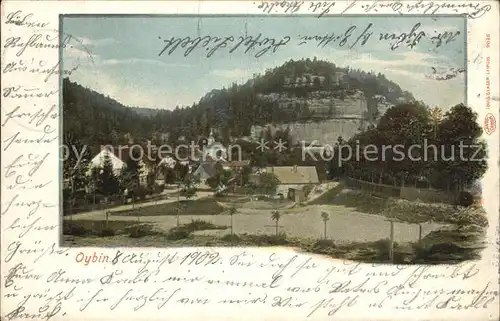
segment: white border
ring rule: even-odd
[[[385,320],[498,320],[498,247],[497,243],[499,210],[498,131],[485,137],[489,146],[490,166],[483,181],[485,203],[490,224],[488,232],[489,248],[485,250],[481,261],[465,264],[460,271],[477,271],[476,275],[466,279],[452,275],[453,267],[443,266],[404,269],[392,277],[372,277],[371,282],[387,282],[395,286],[405,283],[413,271],[422,276],[409,291],[432,291],[457,289],[481,291],[488,284],[487,290],[497,291],[487,308],[461,310],[429,308],[410,310],[396,310],[389,299],[379,307],[368,307],[384,299],[383,293],[364,293],[359,296],[350,307],[346,305],[357,293],[331,294],[314,292],[295,294],[292,303],[308,301],[303,307],[279,308],[266,304],[188,304],[170,301],[161,309],[155,308],[159,301],[149,302],[135,314],[133,308],[139,301],[124,302],[114,311],[109,310],[110,302],[115,301],[129,289],[136,295],[152,295],[155,290],[163,286],[167,294],[180,287],[176,295],[192,298],[207,298],[214,302],[221,298],[254,297],[267,295],[268,303],[276,296],[290,297],[291,293],[283,290],[288,287],[313,287],[325,268],[334,267],[344,270],[347,266],[343,262],[314,255],[299,254],[283,271],[282,286],[277,289],[247,288],[232,286],[212,285],[203,282],[158,284],[146,283],[105,285],[99,296],[110,298],[108,302],[94,303],[81,313],[82,302],[100,289],[99,278],[119,267],[98,265],[83,266],[74,262],[79,249],[58,250],[59,222],[57,207],[40,209],[33,217],[27,215],[34,205],[22,204],[2,215],[2,268],[1,316],[12,311],[25,295],[34,295],[26,301],[24,313],[36,314],[40,309],[45,312],[61,310],[51,319],[58,320],[108,320],[114,318],[136,320],[185,320],[196,319],[219,320],[223,319],[246,320],[304,320],[316,302],[325,302],[325,308],[321,308],[308,319],[322,320],[328,318],[328,312],[342,304],[334,318],[350,320],[372,319]],[[8,13],[18,10],[34,13],[36,20],[48,21],[50,29],[58,30],[59,14],[82,13],[165,14],[262,14],[259,3],[228,1],[179,2],[85,1],[45,1],[41,2],[9,1],[2,3],[2,23]],[[475,95],[485,93],[485,64],[473,64],[471,58],[479,53],[490,58],[490,78],[491,96],[498,96],[498,50],[499,45],[498,3],[494,1],[482,2],[454,1],[445,7],[443,2],[432,2],[433,6],[440,3],[439,14],[455,14],[475,11],[459,5],[491,5],[491,10],[480,17],[468,20],[468,104],[478,112],[481,121],[487,113],[492,113],[498,121],[498,101],[492,101],[489,109],[485,108],[484,100]],[[255,256],[247,261],[268,262],[271,254],[276,253],[277,261],[264,267],[236,267],[229,264],[231,256],[242,253],[242,249],[212,249],[220,252],[224,263],[201,268],[176,264],[164,265],[157,277],[177,276],[213,278],[224,280],[244,280],[256,283],[268,282],[270,278],[279,268],[273,265],[290,261],[296,253],[291,250],[264,248],[246,250]],[[56,181],[59,176],[56,164],[58,156],[58,140],[48,144],[25,144],[11,147],[4,151],[6,147],[2,139],[2,211],[16,193],[6,188],[12,178],[6,178],[5,166],[21,154],[51,152],[40,173],[32,178],[35,182]],[[18,74],[2,74],[2,88],[16,84],[45,91],[59,88],[56,76],[45,84],[42,77],[24,77]],[[369,14],[403,14],[409,12],[409,5],[422,4],[412,9],[411,14],[421,13],[431,2],[423,1],[387,2],[377,0],[378,10]],[[58,204],[59,186],[53,182],[40,191],[23,191],[18,200]],[[335,273],[335,281],[352,281],[353,286],[363,281],[367,272],[391,273],[397,271],[397,266],[382,266],[360,265],[362,271],[350,276],[343,272]],[[2,24],[2,65],[14,58],[14,52],[3,48],[8,37],[30,37],[30,29]],[[2,117],[18,103],[27,108],[35,104],[48,107],[59,103],[57,94],[45,99],[31,99],[15,101],[2,98]],[[348,14],[366,14],[367,7],[375,2],[349,1],[345,2],[337,1],[330,14],[340,13],[346,9]],[[42,274],[39,280],[16,279],[14,285],[5,288],[5,277],[11,268],[22,263],[31,275]],[[9,137],[19,131],[24,137],[32,139],[41,136],[38,128],[22,127],[17,123],[11,122],[2,128],[2,137]],[[80,279],[89,278],[94,279],[90,284],[78,285],[59,283],[46,283],[48,276],[63,269],[66,276]],[[34,230],[19,239],[19,229],[7,229],[19,217],[19,224],[29,224],[37,215],[41,218],[35,225],[48,230]],[[169,249],[160,254],[158,250],[128,248],[125,252],[154,256],[177,253],[182,256],[193,249]],[[57,62],[57,49],[28,49],[24,57],[38,57]],[[129,264],[124,272],[129,278],[136,274],[138,265]],[[84,249],[84,253],[107,253],[112,257],[116,250]],[[478,293],[461,296],[461,303],[473,302]],[[18,251],[9,261],[7,257],[17,243],[25,252]],[[483,48],[486,33],[491,35],[491,49]],[[308,14],[308,1],[295,14]],[[308,262],[294,277],[290,276],[304,262]],[[56,122],[47,123],[53,129],[58,129]],[[394,4],[381,9],[380,4]],[[48,308],[44,310],[44,303],[48,298]],[[305,269],[314,263],[319,267]],[[277,14],[282,13],[282,7],[277,7]],[[24,169],[19,169],[18,173],[26,175]],[[34,298],[35,292],[44,298]],[[5,297],[9,293],[17,297]],[[28,249],[39,251],[27,253]]]

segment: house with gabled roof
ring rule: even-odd
[[[206,180],[213,177],[217,174],[216,166],[216,162],[205,162],[200,164],[196,170],[194,171],[193,176],[198,177],[201,183],[206,183]]]
[[[158,166],[164,166],[168,168],[174,168],[177,163],[177,161],[172,157],[167,155],[166,157],[162,158],[158,164]]]
[[[278,187],[277,185],[276,195],[279,195],[283,197],[288,197],[291,189],[296,190],[302,190],[305,186],[310,185],[316,185],[320,183],[318,177],[316,167],[312,166],[279,166],[269,167],[265,168],[264,172],[268,173],[272,173],[276,177],[279,182]]]
[[[89,171],[93,168],[102,168],[107,157],[109,159],[113,167],[113,171],[115,175],[119,175],[121,170],[126,166],[124,161],[114,154],[111,150],[107,148],[103,148],[89,163]]]
[[[126,166],[127,162],[131,157],[133,150],[128,146],[116,146],[106,145],[101,147],[101,151],[90,161],[88,174],[90,174],[93,168],[102,168],[104,164],[106,157],[110,159],[113,169],[114,175],[119,176],[121,172]],[[141,168],[139,172],[139,181],[141,185],[147,185],[147,176],[149,172],[149,168],[145,164],[145,163],[142,159],[138,161]],[[147,155],[143,155],[143,157],[147,157]]]

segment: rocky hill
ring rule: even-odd
[[[388,80],[384,75],[348,68],[341,68],[332,63],[315,59],[307,59],[298,61],[290,61],[281,66],[271,70],[267,70],[263,76],[257,76],[242,87],[251,86],[255,92],[255,97],[259,110],[255,123],[251,126],[250,135],[257,140],[265,130],[275,131],[289,129],[294,141],[309,141],[317,140],[322,143],[329,143],[341,136],[348,139],[358,132],[364,130],[368,124],[376,122],[387,109],[398,103],[415,100],[411,94],[403,90],[396,84]],[[205,96],[201,103],[205,103],[216,98],[222,92],[218,91]],[[273,110],[270,116],[265,112],[269,110]]]
[[[324,141],[336,136],[348,138],[358,131],[363,129],[364,124],[373,122],[391,106],[399,102],[414,100],[413,96],[382,75],[346,67],[338,67],[334,63],[315,59],[291,60],[278,67],[266,70],[264,74],[256,75],[243,84],[233,84],[228,88],[214,89],[201,98],[199,102],[191,106],[166,110],[128,108],[100,94],[64,80],[65,110],[72,111],[74,115],[64,118],[69,128],[83,128],[75,123],[84,119],[86,124],[83,136],[91,136],[98,144],[106,143],[107,137],[123,137],[123,134],[131,133],[138,139],[146,139],[155,135],[176,139],[181,136],[189,140],[195,140],[200,136],[207,135],[211,128],[215,128],[221,142],[227,142],[231,139],[244,136],[258,135],[259,130],[269,125],[277,128],[292,127],[295,131],[295,138],[310,140],[322,137]],[[104,119],[94,123],[88,113],[105,115]]]
[[[348,129],[345,134],[352,133],[364,127],[360,124],[374,122],[390,107],[400,102],[414,100],[412,94],[402,89],[383,75],[354,69],[349,67],[338,67],[334,63],[314,58],[296,61],[291,60],[278,67],[267,70],[262,74],[258,74],[243,84],[234,84],[228,88],[214,89],[201,98],[199,102],[189,108],[177,109],[172,112],[160,112],[156,120],[169,128],[173,137],[180,135],[187,137],[208,134],[210,127],[217,127],[223,141],[227,141],[232,137],[248,136],[259,131],[260,127],[270,126],[278,128],[289,126],[303,128],[304,135],[297,135],[298,140],[304,136],[311,137],[317,134],[318,127],[323,127],[327,129],[332,119],[350,119],[344,123]],[[321,132],[320,135],[333,136],[342,131],[340,130],[334,133]],[[317,125],[292,125],[295,124],[309,124],[313,122]],[[184,125],[181,135],[180,124]],[[336,121],[339,125],[343,121]]]
[[[278,132],[288,131],[289,136],[292,144],[301,146],[303,142],[307,147],[309,144],[318,145],[322,145],[326,144],[333,145],[337,142],[338,138],[348,139],[367,128],[370,123],[360,119],[337,118],[335,119],[328,119],[312,122],[292,122],[281,124],[269,124],[265,126],[256,125],[251,128],[251,137],[256,140],[266,136],[265,132],[269,130],[273,137]]]

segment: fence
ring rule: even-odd
[[[360,190],[367,191],[378,196],[385,197],[400,197],[401,189],[398,187],[382,184],[378,184],[360,180],[347,177],[344,183],[347,187]]]
[[[424,189],[409,187],[402,187],[401,189],[400,198],[406,199],[412,201],[419,200],[423,202],[432,203],[437,203],[456,204],[458,197],[459,196],[455,193],[432,189]]]
[[[456,204],[458,197],[457,193],[442,191],[442,190],[407,187],[400,187],[382,184],[373,183],[347,177],[344,181],[345,185],[350,188],[366,191],[381,197],[396,197],[412,201],[419,201],[429,203],[437,203]]]

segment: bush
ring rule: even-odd
[[[80,236],[84,236],[91,235],[93,231],[87,228],[82,225],[73,223],[66,223],[66,221],[63,225],[63,234],[65,235]]]
[[[155,183],[154,186],[154,192],[158,194],[164,191],[165,188],[165,184],[161,184]]]
[[[104,237],[116,236],[115,235],[115,231],[113,229],[109,228],[106,228],[102,230],[99,234],[99,236]]]
[[[388,239],[379,239],[381,240],[374,241],[371,245],[373,248],[381,252],[387,252],[388,254],[389,250],[390,240]],[[398,243],[394,242],[393,245],[394,248],[396,248]]]
[[[451,263],[455,263],[467,260],[478,258],[481,251],[485,247],[484,231],[481,227],[475,226],[468,226],[467,229],[443,230],[434,231],[425,236],[420,243],[413,244],[416,256],[414,263],[436,264]]]
[[[254,244],[259,245],[285,245],[291,243],[286,239],[286,235],[285,233],[281,233],[277,235],[249,235],[250,240],[251,239]]]
[[[334,248],[336,247],[335,243],[331,240],[327,239],[321,239],[314,243],[313,248],[320,249],[330,248]]]
[[[206,184],[211,188],[215,189],[217,186],[218,184],[217,179],[214,175],[214,177],[211,177],[206,180]]]
[[[480,257],[478,249],[470,248],[464,248],[458,245],[451,243],[440,243],[438,244],[433,244],[429,246],[415,246],[416,254],[415,263],[437,264],[450,263],[456,263],[468,260],[476,259]]]
[[[398,244],[397,248],[395,245],[393,260],[393,264],[413,264],[417,255],[418,247],[418,243],[405,243],[401,244]]]
[[[129,233],[129,237],[136,238],[142,237],[150,235],[158,235],[159,233],[153,230],[153,225],[149,224],[136,224],[125,229],[125,231]]]
[[[150,185],[148,185],[145,189],[145,194],[148,195],[152,195],[154,192],[154,186]]]
[[[190,232],[196,231],[207,230],[221,229],[225,229],[227,227],[214,225],[213,223],[198,219],[194,220],[190,220],[192,221],[188,224],[184,225],[183,228]]]
[[[390,240],[388,239],[381,239],[370,244],[370,247],[379,253],[377,255],[379,259],[384,260],[389,258],[389,250]],[[395,241],[393,244],[393,251],[394,255],[397,249],[398,245]]]
[[[471,193],[466,191],[461,191],[458,198],[458,205],[460,205],[464,207],[468,207],[472,205],[474,203],[474,199],[472,194]]]
[[[365,193],[354,191],[348,191],[339,194],[333,201],[334,204],[357,208],[357,210],[365,213],[382,215],[387,217],[400,219],[400,220],[412,223],[420,223],[432,220],[436,222],[441,222],[465,225],[470,224],[476,224],[484,227],[488,225],[485,213],[482,207],[472,205],[468,207],[445,204],[434,204],[414,202],[395,198],[378,198]],[[473,201],[472,197],[464,196],[464,205],[468,202]],[[471,194],[466,191],[464,195]]]
[[[144,186],[140,185],[135,191],[134,193],[134,197],[138,197],[141,200],[145,200],[146,196],[148,192],[146,188]]]
[[[185,228],[181,227],[177,228],[176,226],[176,228],[172,228],[166,236],[167,239],[170,240],[179,240],[188,238],[190,236],[190,232]]]
[[[241,238],[236,234],[230,235],[232,234],[226,234],[220,239],[226,242],[237,242],[241,240]]]

